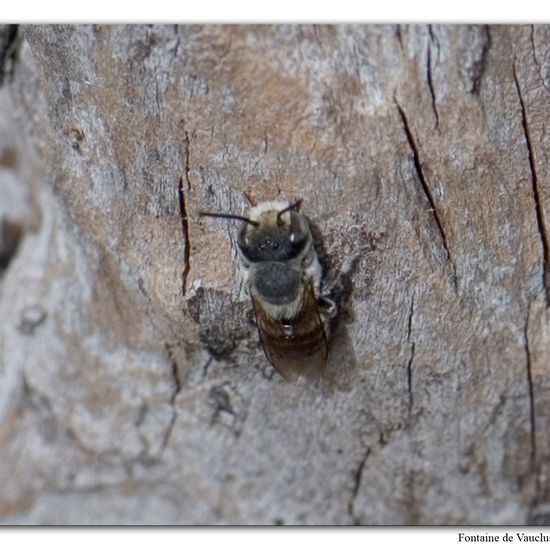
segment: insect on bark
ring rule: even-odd
[[[201,212],[201,216],[235,219],[242,222],[238,235],[239,267],[242,271],[246,290],[251,300],[261,343],[267,359],[286,380],[291,381],[300,376],[315,378],[321,374],[328,356],[329,321],[336,314],[336,306],[323,286],[322,268],[315,250],[309,223],[306,217],[299,212],[302,200],[291,204],[285,201],[267,201],[252,207],[247,217],[233,214]]]

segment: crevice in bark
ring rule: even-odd
[[[421,188],[427,200],[440,236],[441,241],[453,273],[453,283],[456,291],[458,286],[457,281],[456,268],[451,255],[444,229],[434,202],[433,196],[430,189],[423,172],[419,156],[418,148],[415,142],[405,112],[396,100],[396,105],[401,119],[408,144],[413,156],[413,160],[418,179],[421,185]]]
[[[172,51],[173,53],[173,59],[177,59],[178,52],[181,42],[181,38],[179,35],[179,31],[178,26],[176,23],[174,26],[174,33],[176,37],[176,43]]]
[[[431,26],[430,24],[428,27],[430,37],[430,41],[427,46],[426,76],[431,98],[431,102],[432,110],[434,114],[436,122],[436,128],[439,132],[439,117],[437,109],[435,92],[433,83],[432,74],[431,43],[435,43],[435,40]]]
[[[240,437],[243,425],[247,416],[247,405],[233,385],[227,382],[225,383],[212,385],[208,393],[207,402],[213,411],[210,423],[211,428],[216,425],[229,430],[236,438]]]
[[[187,191],[191,191],[190,168],[190,138],[189,133],[185,130],[185,139],[184,143],[185,147],[185,178],[187,186]]]
[[[430,46],[428,46],[427,55],[426,71],[427,79],[431,97],[431,101],[432,109],[434,113],[436,121],[436,129],[440,130],[439,129],[439,117],[436,104],[436,99],[432,80],[431,67],[431,59]]]
[[[487,56],[492,44],[490,28],[490,25],[485,25],[484,27],[486,36],[486,40],[483,48],[481,58],[479,64],[479,69],[477,73],[477,77],[474,82],[474,88],[473,93],[478,93],[482,77],[486,67]]]
[[[190,270],[190,252],[191,248],[190,244],[189,233],[188,218],[185,199],[184,186],[184,181],[183,177],[180,177],[178,186],[179,208],[180,213],[182,234],[184,247],[184,265],[182,273],[182,293],[185,297],[187,288],[187,280]]]
[[[548,308],[550,301],[550,267],[549,260],[550,250],[548,237],[544,220],[544,213],[541,202],[539,188],[539,183],[535,163],[533,149],[530,136],[525,105],[522,95],[521,88],[517,76],[515,62],[513,68],[513,73],[515,85],[521,109],[522,125],[527,147],[529,165],[531,174],[531,183],[533,198],[535,203],[535,207],[537,226],[541,242],[543,254],[543,287],[545,291],[545,304]]]
[[[360,521],[355,511],[355,501],[357,497],[361,484],[363,474],[366,463],[371,451],[370,447],[367,447],[363,456],[354,474],[354,484],[349,502],[348,503],[348,512],[352,519],[354,525],[360,525]]]
[[[524,327],[524,342],[526,358],[526,369],[528,389],[529,401],[530,432],[531,450],[531,455],[532,463],[535,464],[536,456],[536,436],[535,413],[534,390],[532,372],[532,366],[530,346],[529,335],[528,333],[531,304],[529,304],[527,315]]]
[[[236,416],[236,413],[232,406],[230,397],[222,385],[215,385],[210,388],[208,396],[208,402],[214,410],[214,413],[211,420],[211,426],[215,423],[220,413],[225,412],[232,416]]]
[[[412,321],[414,313],[414,291],[411,299],[411,303],[409,313],[407,328],[407,340],[409,343],[412,330]]]
[[[412,389],[413,385],[412,374],[412,365],[414,360],[415,348],[415,342],[410,342],[412,330],[412,322],[414,314],[414,292],[411,299],[411,302],[408,320],[407,333],[407,341],[410,345],[410,355],[409,359],[407,363],[407,385],[409,401],[409,414],[412,410],[413,406],[413,393]]]
[[[0,219],[0,275],[9,265],[16,253],[23,237],[23,230],[20,224],[11,221],[7,219]]]
[[[171,394],[169,402],[172,410],[172,414],[167,428],[164,434],[163,440],[160,448],[159,457],[160,457],[168,445],[178,414],[175,402],[177,397],[181,391],[182,387],[181,379],[179,373],[179,366],[173,355],[171,347],[166,343],[166,349],[170,363],[170,373],[173,390]]]
[[[409,406],[409,415],[412,410],[413,406],[413,391],[412,384],[413,386],[412,373],[412,365],[414,360],[415,348],[415,342],[412,342],[409,360],[407,364],[407,382],[408,386]]]
[[[191,248],[189,234],[189,227],[188,218],[185,195],[185,189],[190,192],[192,186],[190,176],[190,138],[189,133],[185,130],[184,147],[185,162],[184,169],[184,176],[180,177],[178,185],[178,189],[179,209],[180,213],[183,242],[184,265],[182,273],[182,295],[185,296],[187,289],[187,281],[190,270],[190,256]]]
[[[399,24],[396,25],[396,30],[395,34],[399,43],[401,50],[403,50],[403,44],[401,30],[401,25]]]
[[[203,376],[203,380],[205,380],[207,378],[208,374],[208,370],[214,358],[212,356],[208,358],[202,369]]]
[[[489,25],[484,25],[485,33],[485,39],[481,48],[481,52],[479,58],[473,63],[471,82],[472,82],[471,93],[475,95],[479,92],[481,80],[486,66],[486,61],[488,52],[491,46],[491,38]]]
[[[7,81],[13,77],[14,72],[17,59],[17,53],[20,41],[19,25],[2,25],[0,28],[0,88]]]

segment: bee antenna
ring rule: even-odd
[[[232,214],[218,213],[203,212],[199,212],[199,216],[213,217],[239,220],[250,224],[256,227],[260,226],[259,222],[242,216]]]
[[[299,199],[299,200],[282,210],[277,213],[277,224],[281,226],[282,222],[281,216],[288,211],[293,210],[299,211],[302,201],[302,199]]]

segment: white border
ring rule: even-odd
[[[363,0],[273,0],[264,2],[247,0],[150,0],[145,2],[125,0],[121,1],[105,0],[78,1],[72,0],[25,0],[15,1],[4,0],[0,12],[2,22],[18,23],[57,22],[74,23],[85,22],[108,23],[169,22],[194,23],[211,22],[245,23],[260,22],[314,22],[318,23],[343,22],[455,22],[459,23],[476,22],[484,23],[493,22],[502,23],[546,21],[550,23],[550,3],[537,0],[486,2],[475,0],[462,0],[458,2],[445,2],[441,0],[386,0],[382,2]]]
[[[515,532],[527,533],[533,535],[550,532],[547,527],[505,527],[399,528],[356,527],[338,528],[244,528],[190,528],[76,529],[72,528],[60,529],[25,529],[17,528],[0,530],[0,543],[5,548],[34,548],[62,550],[105,550],[127,548],[134,550],[157,548],[164,550],[200,549],[233,550],[291,550],[344,548],[348,550],[364,550],[381,549],[386,550],[394,545],[399,548],[419,548],[425,550],[446,548],[525,548],[527,543],[518,541]],[[459,542],[459,533],[477,536],[499,535],[499,542]],[[530,542],[527,547],[547,548],[547,543]],[[514,540],[506,542],[502,539],[507,532]]]

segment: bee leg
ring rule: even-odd
[[[253,308],[250,308],[246,313],[246,319],[249,324],[253,326],[256,326],[256,322],[255,315]]]
[[[239,301],[245,301],[250,299],[249,284],[250,269],[250,265],[246,263],[241,259],[239,261],[239,267],[237,275],[237,285],[238,291]]]
[[[330,298],[326,295],[320,295],[317,302],[319,307],[323,313],[326,318],[332,318],[336,316],[337,311],[337,307],[335,301]]]
[[[325,276],[321,284],[320,291],[321,296],[329,296],[333,291],[336,286],[338,286],[338,275],[332,271]]]
[[[320,289],[320,295],[325,296],[336,295],[342,292],[343,288],[346,286],[346,282],[353,274],[359,260],[359,256],[352,259],[349,259],[344,262],[339,270],[333,270],[326,275]]]

